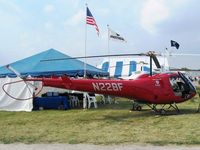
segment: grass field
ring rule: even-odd
[[[186,102],[178,105],[181,110],[181,113],[177,115],[168,115],[162,116],[158,115],[144,107],[145,109],[140,112],[130,112],[132,102],[124,99],[118,100],[120,104],[102,105],[97,109],[84,110],[80,109],[64,111],[58,110],[48,110],[28,112],[0,112],[0,143],[69,143],[74,144],[79,143],[106,144],[125,144],[129,143],[162,145],[173,144],[200,145],[200,113],[196,113],[198,105],[198,98],[195,100]]]

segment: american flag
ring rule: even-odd
[[[86,24],[93,25],[94,26],[96,30],[98,35],[99,35],[99,29],[93,16],[92,15],[92,14],[87,6],[87,13],[86,20]]]

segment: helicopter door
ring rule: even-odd
[[[181,78],[185,83],[185,88],[186,92],[190,92],[189,93],[191,92],[196,93],[196,89],[194,85],[193,84],[190,79],[188,79],[185,75],[180,72],[178,72],[178,73]]]
[[[170,82],[171,85],[175,96],[182,96],[182,90],[183,90],[180,84],[180,78],[177,77],[179,76],[172,76],[169,78]]]
[[[171,76],[170,79],[170,83],[173,89],[175,96],[180,96],[184,98],[187,98],[187,96],[190,96],[188,95],[195,92],[196,94],[196,90],[195,88],[191,82],[186,76],[179,72],[178,71],[178,76]]]

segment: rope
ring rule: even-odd
[[[32,93],[31,90],[25,80],[19,80],[17,81],[5,83],[2,87],[2,89],[6,94],[7,95],[13,99],[20,101],[23,101],[32,99],[39,95],[43,88],[43,83],[42,81],[42,86],[40,90],[35,94],[31,97],[25,98],[17,98],[11,95],[5,90],[5,86],[17,83],[22,82],[24,82],[25,83],[27,88],[28,88],[29,92]],[[34,84],[33,86],[35,87]],[[37,89],[36,87],[35,89]]]

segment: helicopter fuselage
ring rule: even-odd
[[[158,74],[150,76],[149,75],[141,76],[136,79],[132,80],[114,79],[79,79],[66,77],[52,78],[39,78],[34,80],[42,81],[44,86],[47,86],[79,91],[96,93],[99,94],[110,95],[120,97],[124,97],[147,103],[154,104],[166,104],[179,103],[187,100],[192,98],[196,93],[195,89],[189,80],[183,79],[184,78],[177,74],[173,74],[161,73],[163,74]],[[178,87],[180,82],[176,80],[177,88],[176,90],[173,84],[172,80],[176,78],[179,79],[182,84],[182,87]]]

